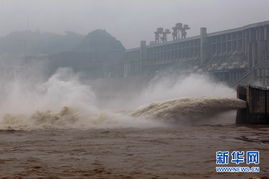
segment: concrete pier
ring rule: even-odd
[[[267,88],[260,87],[254,86],[249,86],[245,87],[239,86],[237,89],[237,97],[247,102],[247,108],[243,109],[239,109],[237,112],[236,121],[237,124],[269,124],[269,89]]]

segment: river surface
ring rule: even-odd
[[[44,129],[28,131],[18,130],[0,130],[0,174],[2,178],[100,178],[248,178],[256,176],[269,176],[269,128],[265,126],[247,127],[249,126],[237,126],[231,123],[224,125],[210,125],[188,126],[177,125],[140,129],[142,128],[89,129],[85,130],[75,129]],[[261,172],[257,174],[253,173],[249,174],[244,173],[238,174],[234,173],[230,174],[219,174],[215,172],[215,153],[220,150],[237,151],[249,151],[251,150],[260,151],[260,164]]]

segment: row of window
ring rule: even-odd
[[[269,69],[257,69],[256,72],[256,76],[259,77],[268,77],[269,75]]]
[[[260,26],[262,27],[257,27],[249,29],[245,31],[235,32],[232,33],[219,36],[214,36],[209,38],[208,41],[211,53],[214,54],[230,52],[239,51],[243,49],[244,48],[243,44],[244,45],[243,41],[250,42],[248,41],[257,40],[264,40],[269,38],[265,35],[268,34],[269,36],[269,26]]]
[[[228,71],[230,72],[225,72],[215,73],[216,78],[220,79],[218,80],[227,81],[237,81],[241,79],[243,74],[245,73],[242,71]]]
[[[209,50],[210,54],[216,54],[225,53],[229,52],[227,53],[232,53],[236,51],[241,51],[243,49],[243,45],[242,40],[237,40],[239,41],[232,41],[224,43],[216,44],[210,44],[209,46]]]

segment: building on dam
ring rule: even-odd
[[[207,73],[213,76],[217,79],[226,82],[231,85],[234,85],[250,83],[258,83],[262,85],[269,85],[269,21],[247,25],[242,27],[211,33],[207,33],[207,28],[204,27],[200,28],[200,35],[186,38],[186,30],[190,29],[187,25],[177,24],[172,31],[173,41],[167,41],[167,35],[172,32],[167,29],[158,28],[155,34],[155,41],[148,44],[143,40],[138,48],[128,49],[126,50],[122,65],[124,77],[133,76],[154,74],[164,70],[168,70],[189,73]],[[179,30],[177,32],[177,26]]]

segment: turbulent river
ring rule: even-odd
[[[25,177],[34,178],[38,177],[49,178],[226,178],[248,178],[258,175],[250,174],[216,174],[215,169],[215,151],[243,151],[258,150],[261,154],[261,175],[263,176],[269,173],[269,131],[267,126],[248,127],[235,125],[235,113],[230,110],[245,107],[245,103],[239,100],[226,98],[222,99],[187,99],[175,100],[152,104],[130,113],[128,118],[124,119],[125,114],[95,115],[93,120],[81,120],[79,114],[64,106],[60,112],[54,113],[48,111],[35,113],[29,117],[6,115],[2,121],[0,135],[1,139],[0,146],[0,169],[2,177]]]
[[[98,90],[94,90],[88,85],[80,83],[76,77],[68,72],[63,71],[52,76],[48,81],[40,83],[27,83],[27,81],[20,80],[9,82],[0,87],[1,96],[0,111],[0,178],[248,178],[256,176],[266,176],[269,172],[269,133],[268,126],[241,126],[235,125],[235,110],[246,107],[245,102],[235,98],[235,91],[221,84],[213,83],[203,77],[195,76],[169,82],[163,79],[159,82],[153,80],[153,84],[144,90],[140,90],[139,95],[129,95],[130,90],[125,90],[127,98],[123,93],[110,87],[115,99],[109,99],[107,94],[102,100],[93,91],[103,93]],[[215,172],[216,162],[216,151],[260,151],[260,173],[241,173],[219,174]],[[194,87],[193,83],[198,86],[203,88]]]

